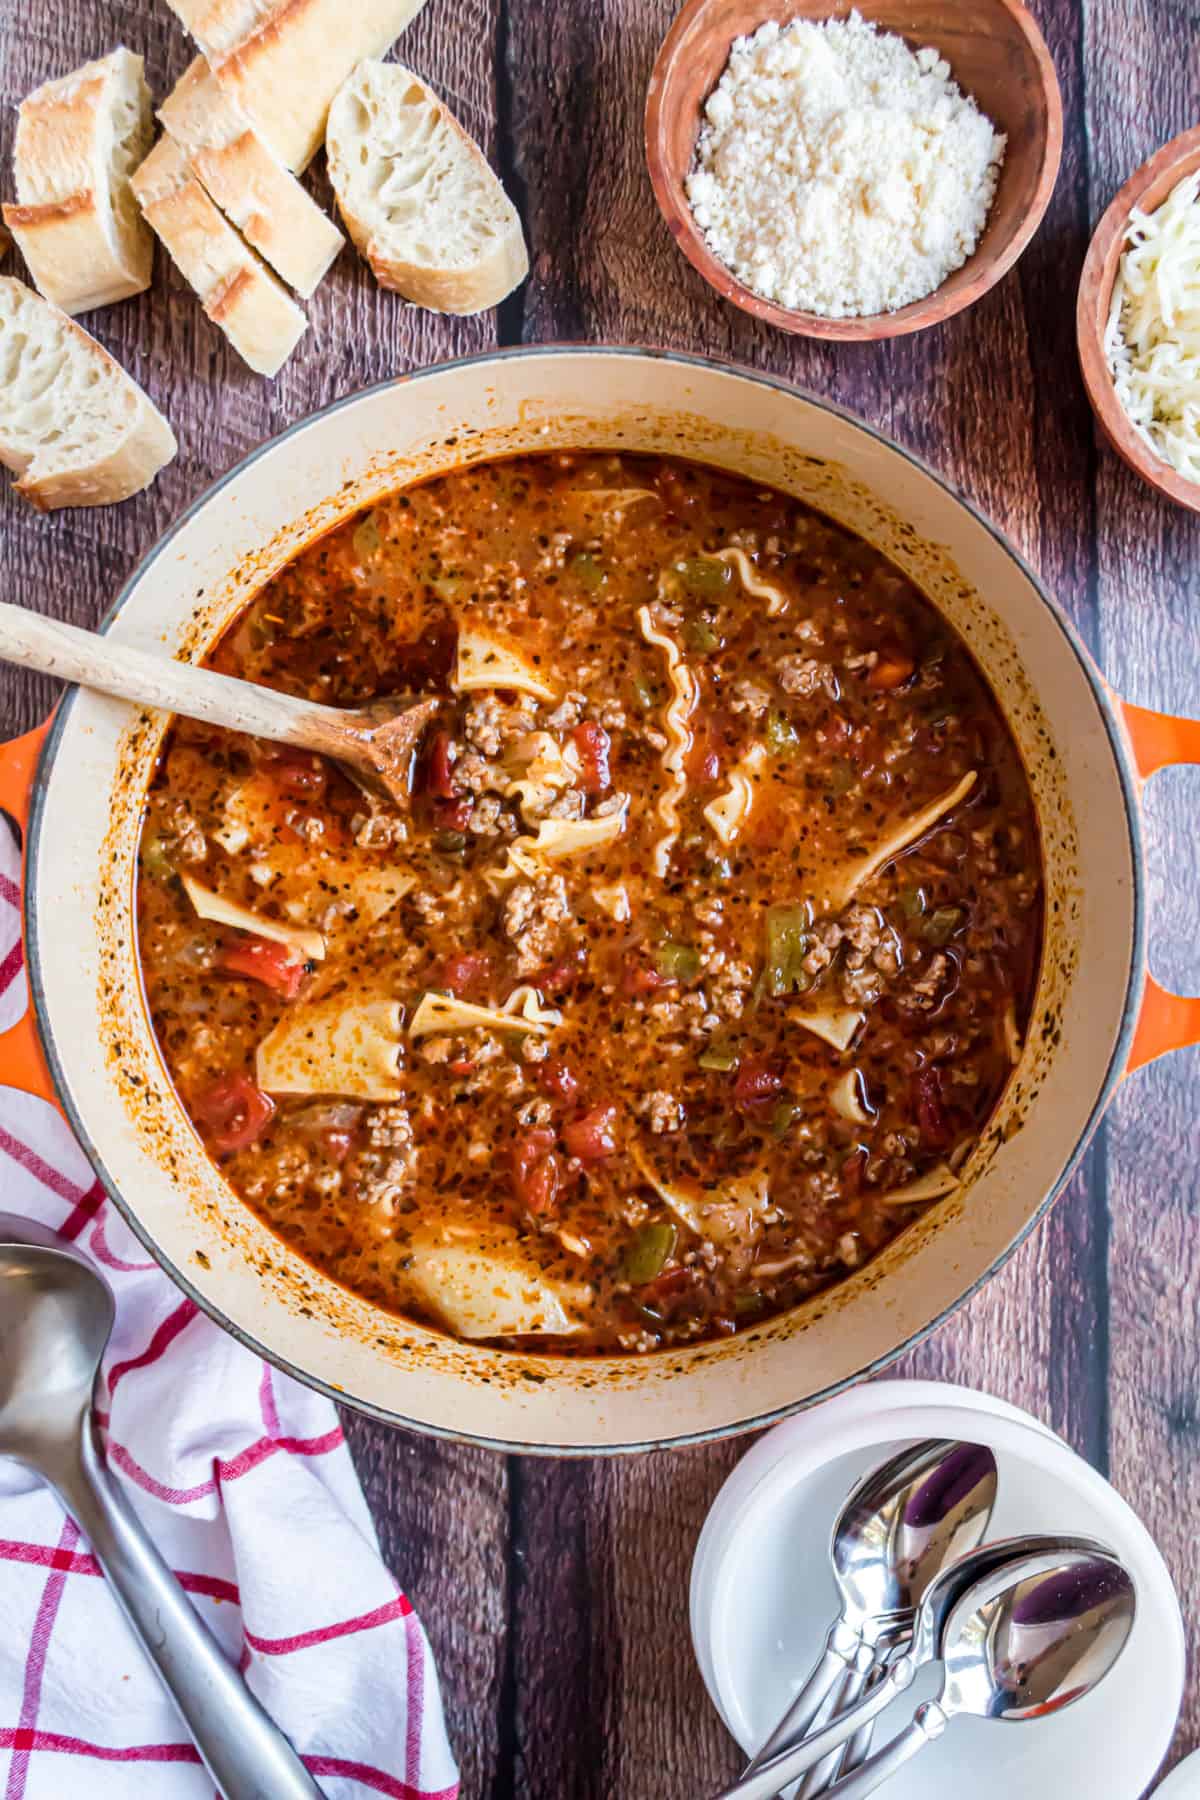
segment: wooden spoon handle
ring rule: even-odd
[[[98,634],[0,602],[0,658],[123,699],[267,739],[333,755],[354,756],[358,736],[339,711],[201,668],[122,645]]]

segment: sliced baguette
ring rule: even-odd
[[[15,487],[39,510],[117,502],[143,489],[178,451],[171,427],[134,380],[92,338],[61,311],[15,278],[0,276],[0,461],[19,477]]]
[[[276,374],[307,328],[305,315],[224,217],[189,168],[185,153],[170,136],[163,136],[133,177],[133,190],[145,216],[180,271],[199,298],[206,313],[253,370],[268,377]]]
[[[311,295],[344,245],[342,234],[266,144],[211,73],[203,57],[196,58],[159,109],[158,118],[185,152],[191,169],[211,197],[257,252],[304,298]]]
[[[221,86],[253,124],[263,140],[292,171],[303,171],[322,142],[330,100],[361,58],[383,55],[420,9],[425,0],[243,0],[167,0],[195,40]]]
[[[363,61],[339,91],[330,109],[327,136],[328,164],[340,211],[355,244],[367,259],[378,281],[423,307],[455,314],[474,313],[496,304],[527,276],[528,258],[519,216],[477,145],[438,98],[419,78],[399,64]]]
[[[151,100],[144,80],[142,58],[122,48],[36,90],[20,104],[13,160],[19,203],[2,208],[5,222],[17,241],[41,293],[71,315],[139,293],[150,285],[154,242],[132,198],[128,178],[148,149],[152,135]]]

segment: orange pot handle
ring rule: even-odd
[[[33,1006],[31,1001],[20,1020],[6,1032],[0,1032],[0,1085],[13,1087],[58,1105],[58,1099],[42,1050]],[[24,854],[27,847],[29,814],[33,783],[42,748],[49,726],[49,721],[34,730],[0,746],[0,806],[21,828]]]
[[[1126,1069],[1126,1075],[1168,1052],[1200,1043],[1200,999],[1177,995],[1162,987],[1148,972],[1140,1012]],[[1134,754],[1135,766],[1143,782],[1165,767],[1200,763],[1200,720],[1182,718],[1121,702],[1119,707]]]

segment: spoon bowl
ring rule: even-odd
[[[980,1542],[995,1503],[998,1480],[996,1460],[990,1449],[981,1445],[934,1440],[901,1453],[864,1478],[850,1494],[833,1529],[830,1557],[846,1613],[863,1622],[893,1621],[914,1615],[934,1578]]]
[[[0,1454],[29,1468],[51,1487],[80,1528],[150,1662],[176,1706],[223,1800],[320,1800],[320,1792],[290,1744],[249,1691],[193,1609],[102,1460],[93,1431],[93,1389],[116,1313],[111,1292],[98,1271],[79,1252],[44,1241],[52,1234],[28,1222],[0,1214],[0,1248]]]
[[[114,1309],[111,1293],[101,1277],[82,1259],[61,1249],[16,1244],[0,1246],[0,1455],[42,1467],[50,1478],[57,1450],[72,1437],[89,1408],[97,1369],[112,1328]]]
[[[970,1587],[952,1607],[941,1631],[940,1650],[946,1669],[945,1690],[939,1706],[948,1717],[960,1713],[1015,1722],[1045,1716],[1076,1700],[1098,1683],[1117,1660],[1133,1627],[1137,1598],[1131,1577],[1111,1555],[1074,1556],[1050,1570],[1034,1571],[1015,1583],[1013,1566],[998,1568]]]

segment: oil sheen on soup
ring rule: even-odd
[[[1014,742],[970,654],[914,586],[872,548],[793,499],[684,461],[601,454],[546,455],[466,468],[397,494],[335,529],[276,575],[215,649],[214,668],[333,705],[410,692],[441,701],[413,762],[409,805],[371,799],[328,760],[183,721],[173,725],[149,797],[140,854],[139,945],[152,1024],[183,1105],[233,1191],[310,1262],[371,1301],[464,1337],[553,1352],[643,1352],[746,1329],[855,1271],[956,1183],[1019,1055],[1035,977],[1042,921],[1039,843],[1028,784]]]

